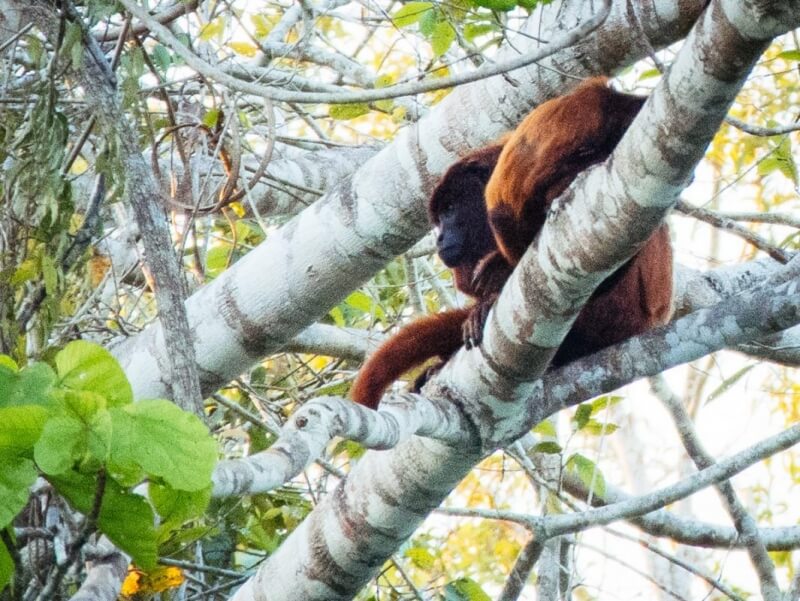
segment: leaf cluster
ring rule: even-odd
[[[203,512],[209,499],[211,473],[217,458],[216,444],[201,421],[166,400],[149,400],[133,403],[132,389],[119,364],[103,347],[84,341],[72,342],[54,356],[52,364],[40,362],[21,369],[9,356],[0,356],[0,527],[8,532],[5,541],[12,540],[14,518],[27,504],[32,486],[41,476],[78,512],[85,516],[84,529],[94,526],[144,568],[155,566],[159,543],[167,539],[172,531]],[[13,549],[0,545],[0,588],[8,584],[13,576]],[[146,498],[136,486],[148,482]]]

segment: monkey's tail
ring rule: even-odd
[[[471,312],[470,308],[446,311],[415,320],[381,345],[367,360],[362,367],[349,393],[355,402],[373,409],[377,407],[385,389],[407,371],[436,356],[445,361],[463,345],[462,325]]]

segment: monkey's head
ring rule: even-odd
[[[487,254],[496,248],[494,237],[488,223],[487,212],[484,196],[484,190],[501,151],[502,145],[496,144],[472,152],[450,166],[434,190],[428,205],[430,220],[437,230],[437,251],[442,261],[450,268],[465,267],[472,268]]]

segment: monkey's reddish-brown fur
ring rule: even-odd
[[[358,403],[372,408],[376,408],[387,386],[396,380],[412,367],[419,365],[433,357],[438,357],[445,362],[462,344],[462,327],[472,308],[463,308],[423,317],[414,321],[405,327],[379,347],[364,363],[350,392],[352,398]]]
[[[489,219],[500,251],[511,265],[515,265],[543,225],[550,205],[569,185],[579,173],[594,164],[604,161],[613,150],[645,101],[642,97],[620,93],[608,87],[606,78],[598,77],[584,81],[569,94],[545,102],[530,113],[510,136],[502,151],[485,191]]]
[[[351,397],[358,403],[375,409],[386,388],[408,370],[434,357],[444,362],[463,345],[463,325],[472,312],[472,307],[447,311],[415,320],[380,346],[364,363],[350,391]],[[487,254],[497,251],[494,238],[488,223],[483,192],[502,149],[502,144],[495,144],[471,152],[450,167],[437,185],[428,203],[429,217],[434,226],[439,226],[439,217],[450,203],[456,203],[469,228],[471,246],[466,255],[461,257],[458,265],[451,266],[456,286],[462,292],[474,297],[473,276],[476,266]],[[498,292],[502,285],[501,281],[497,286]]]
[[[548,101],[533,111],[509,137],[497,144],[474,152],[452,166],[441,180],[429,203],[430,218],[436,226],[443,211],[454,204],[469,226],[473,252],[452,266],[457,287],[477,299],[476,307],[445,312],[417,320],[384,343],[363,366],[350,393],[356,402],[376,409],[385,388],[406,371],[435,356],[447,361],[467,337],[473,344],[479,342],[485,317],[510,272],[543,226],[549,206],[583,169],[607,159],[645,100],[609,89],[605,77],[585,81],[570,94]],[[553,366],[560,366],[641,333],[666,322],[670,314],[672,290],[672,252],[667,225],[662,225],[628,263],[606,279],[587,302],[552,360]]]

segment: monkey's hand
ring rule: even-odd
[[[494,295],[498,295],[513,269],[499,251],[496,250],[491,252],[478,262],[473,272],[472,280],[470,285],[472,294],[480,299],[484,299]]]
[[[481,298],[473,307],[462,328],[464,344],[468,350],[481,344],[484,326],[490,310],[496,301],[498,294],[492,294],[487,297]]]

